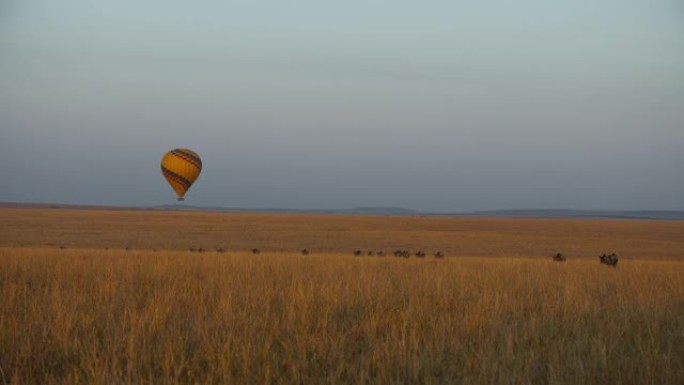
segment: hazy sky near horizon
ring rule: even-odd
[[[684,3],[678,0],[579,0],[423,1],[383,0],[313,1],[170,1],[4,0],[0,6],[0,201],[122,205],[154,205],[174,202],[176,196],[160,174],[159,159],[172,147],[195,149],[203,159],[204,171],[186,197],[188,204],[234,207],[345,208],[361,206],[396,206],[429,211],[461,211],[511,208],[630,209],[684,209]]]

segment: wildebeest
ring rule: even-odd
[[[374,251],[368,251],[367,254],[369,256],[373,256],[375,255]]]
[[[434,253],[434,257],[437,258],[444,258],[444,254],[440,251],[436,251],[438,252]]]
[[[600,262],[601,264],[605,264],[612,267],[616,267],[618,262],[618,256],[614,253],[610,253],[612,254],[603,254],[599,256]]]
[[[190,247],[189,250],[190,252],[194,252],[195,251],[194,247]]]
[[[384,256],[384,254],[385,256],[384,251],[381,250],[376,253],[378,256]]]
[[[425,252],[420,250],[415,253],[415,256],[420,258],[425,257]]]
[[[563,254],[559,253],[556,253],[553,257],[553,261],[559,262],[563,262],[567,259],[566,258]]]
[[[360,256],[362,253],[362,251],[358,249],[356,250],[354,250],[353,255],[358,256]]]
[[[301,252],[303,255],[307,255],[311,253],[310,252],[307,248],[305,248],[301,250]]]
[[[225,250],[221,247],[220,247],[215,250],[219,253],[223,253],[224,251]]]
[[[261,250],[260,252],[260,249],[256,248],[254,248],[250,251],[254,254],[260,254]]]

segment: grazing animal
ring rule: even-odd
[[[418,250],[415,254],[416,257],[421,258],[425,257],[425,252]]]
[[[201,253],[205,250],[201,247],[200,247],[196,250],[200,253]]]
[[[402,251],[400,250],[395,250],[393,254],[395,255],[393,256],[400,257],[402,256]]]
[[[402,252],[402,256],[405,258],[409,258],[411,254],[408,250],[403,250]]]
[[[260,252],[260,249],[256,248],[253,248],[251,251],[252,253],[256,255],[256,254],[260,254],[261,250]]]
[[[367,254],[369,256],[373,256],[376,254],[372,251],[368,251]]]
[[[224,251],[224,249],[220,247],[215,250],[219,253],[223,253]]]
[[[610,253],[612,254],[603,254],[599,256],[600,262],[601,264],[605,264],[612,267],[616,268],[618,261],[618,256],[614,253]]]
[[[309,255],[310,253],[310,251],[309,250],[305,248],[306,249],[302,249],[301,252],[304,255]]]
[[[563,262],[567,259],[566,258],[563,254],[559,253],[556,253],[553,257],[553,261],[558,262]]]
[[[385,255],[384,251],[381,250],[376,253],[378,256],[383,256]]]
[[[194,252],[195,251],[194,247],[190,247],[189,250],[190,252]]]
[[[358,256],[360,256],[362,253],[362,251],[357,249],[358,250],[354,250],[353,255]]]
[[[434,255],[435,258],[444,258],[444,254],[440,251],[437,251]]]
[[[67,248],[63,245],[59,246],[60,249],[65,249]]]

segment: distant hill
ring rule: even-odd
[[[327,210],[305,209],[259,208],[246,208],[199,207],[184,205],[161,205],[153,208],[161,209],[203,211],[256,212],[305,213],[353,214],[362,215],[423,215],[446,216],[479,216],[502,217],[543,218],[599,218],[632,219],[673,220],[684,220],[684,211],[668,210],[581,210],[559,209],[526,209],[504,210],[491,210],[468,212],[454,212],[450,213],[430,212],[424,212],[398,207],[371,206],[348,209],[335,209]]]
[[[627,219],[642,219],[665,220],[684,220],[684,211],[668,210],[580,210],[558,209],[518,209],[516,210],[500,210],[478,211],[467,213],[455,213],[454,215],[488,216],[501,217],[519,217],[542,218],[604,218]]]
[[[343,211],[355,214],[370,214],[393,215],[413,215],[422,214],[419,212],[414,210],[398,207],[360,207],[352,209]]]
[[[342,214],[377,215],[417,215],[422,213],[416,211],[398,207],[360,207],[349,209],[294,209],[272,208],[238,208],[218,207],[196,206],[181,204],[171,204],[167,205],[152,206],[153,209],[189,211],[216,211],[239,212],[264,212],[287,213],[319,213]]]
[[[398,207],[371,206],[346,209],[302,209],[264,208],[234,208],[215,206],[196,206],[185,204],[170,204],[142,207],[109,206],[95,205],[77,205],[46,203],[32,203],[0,202],[0,208],[39,208],[62,209],[135,210],[199,211],[204,212],[253,212],[276,213],[343,214],[358,215],[407,215],[450,216],[478,216],[501,217],[540,218],[587,218],[665,220],[684,220],[684,211],[676,210],[581,210],[559,209],[526,209],[504,210],[491,210],[467,212],[424,212]]]

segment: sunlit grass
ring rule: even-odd
[[[363,383],[600,384],[682,384],[684,377],[684,263],[675,261],[631,261],[613,269],[592,260],[571,260],[561,264],[538,258],[463,257],[418,259],[359,257],[334,253],[305,256],[285,253],[207,253],[41,248],[1,248],[0,257],[0,383],[284,383]]]
[[[323,383],[380,384],[669,384],[684,384],[684,221],[646,221],[306,215],[0,208],[0,384],[94,383],[309,384]],[[597,255],[616,251],[621,258],[617,269],[599,265]],[[390,255],[395,249],[425,250],[427,258],[397,258]],[[386,257],[352,256],[355,249],[385,251]],[[554,264],[551,254],[562,251],[569,261]],[[448,256],[442,260],[428,256],[439,249]],[[308,257],[298,253],[303,247],[313,251]],[[255,246],[263,251],[259,256],[248,252]],[[203,247],[203,254],[188,250]]]

